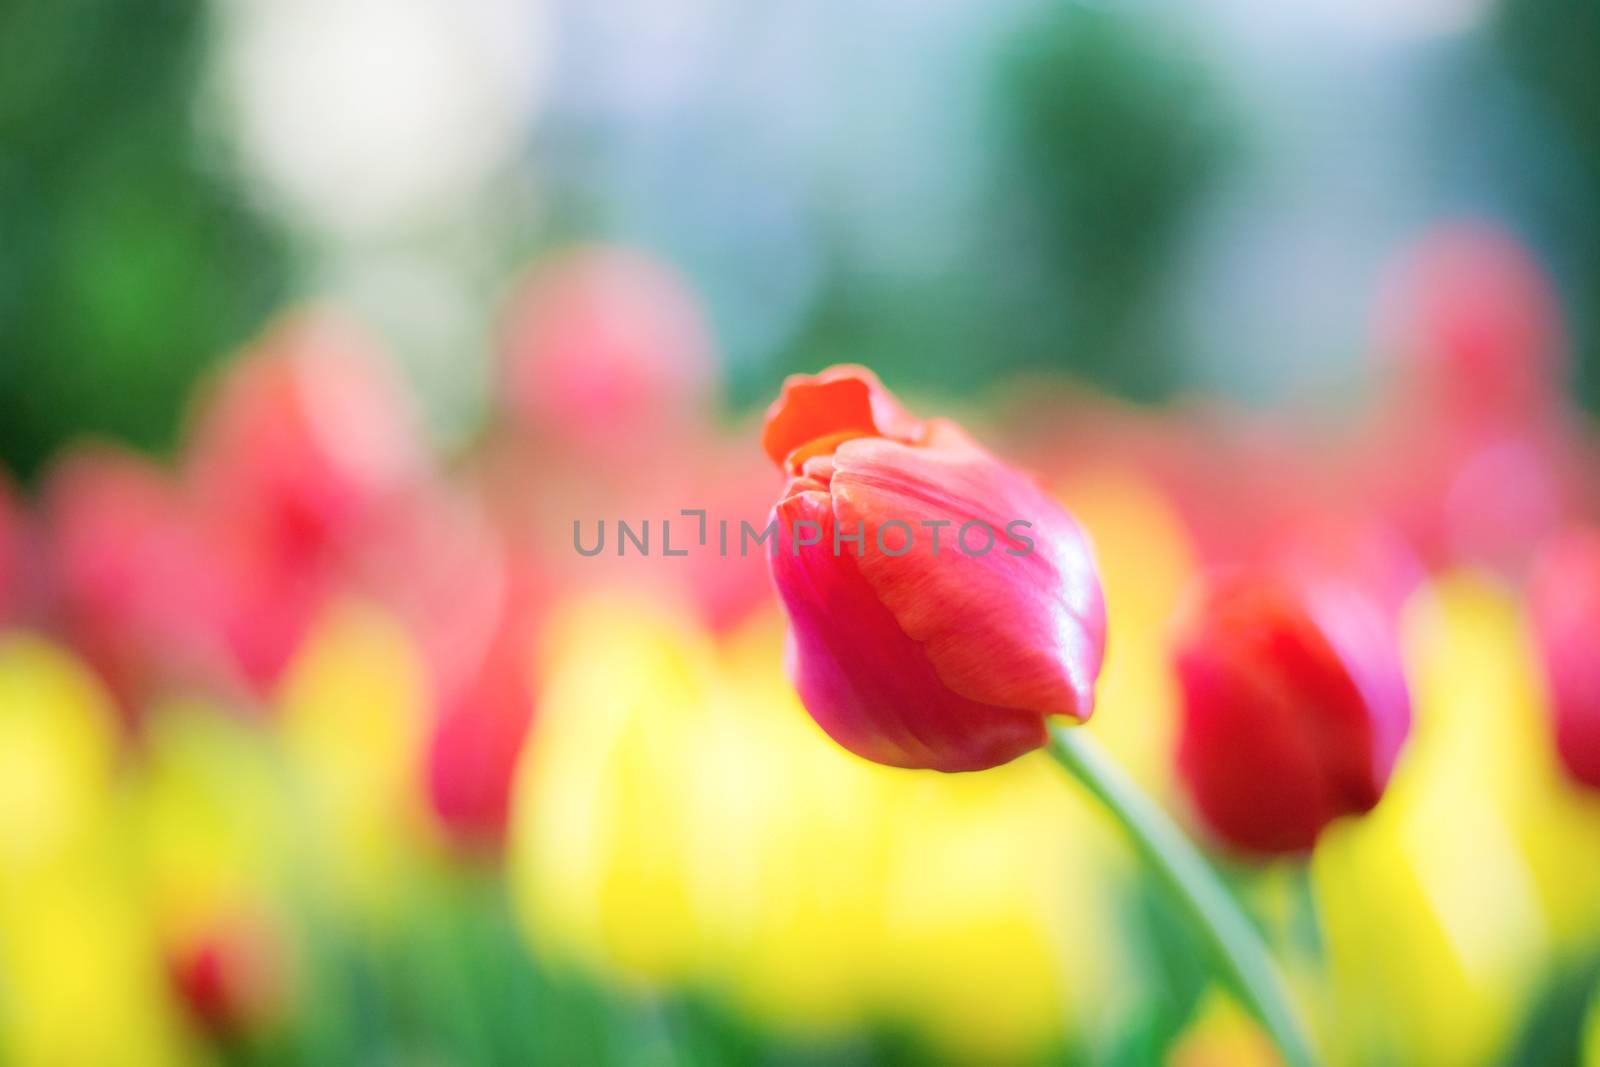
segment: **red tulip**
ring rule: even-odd
[[[1600,790],[1600,529],[1582,528],[1564,531],[1540,552],[1528,588],[1528,607],[1544,666],[1556,750],[1563,765],[1576,781]]]
[[[1308,850],[1328,823],[1340,816],[1368,812],[1381,798],[1410,726],[1410,705],[1392,619],[1379,600],[1346,583],[1319,582],[1285,571],[1262,571],[1218,579],[1202,592],[1187,618],[1176,649],[1176,668],[1183,696],[1177,762],[1202,821],[1226,844],[1249,853],[1293,853]]]
[[[955,771],[992,767],[1045,744],[1048,715],[1088,720],[1104,649],[1104,604],[1091,550],[1076,522],[1032,481],[978,446],[950,421],[918,421],[863,367],[837,367],[814,377],[792,377],[768,413],[762,444],[790,480],[773,513],[776,528],[769,550],[770,567],[791,621],[791,664],[798,693],[817,723],[842,746],[866,758],[889,765]]]

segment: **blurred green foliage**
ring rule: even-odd
[[[1542,228],[1561,239],[1568,270],[1566,300],[1576,348],[1577,392],[1591,411],[1600,410],[1600,211],[1600,5],[1559,0],[1506,0],[1499,11],[1496,27],[1501,48],[1518,79],[1533,89],[1577,154],[1581,171],[1577,202],[1587,206],[1587,212],[1575,213],[1571,196],[1538,206]]]
[[[769,396],[782,372],[810,371],[832,360],[868,362],[898,384],[961,391],[984,386],[1004,374],[1029,369],[1063,370],[1133,399],[1158,400],[1179,386],[1181,343],[1169,318],[1168,270],[1176,248],[1238,145],[1236,117],[1190,38],[1175,30],[1163,12],[1052,5],[1032,15],[998,50],[985,104],[994,145],[981,168],[979,204],[970,217],[945,220],[957,249],[955,270],[887,278],[856,261],[848,225],[832,233],[830,271],[813,319],[781,363],[737,390],[739,396]]]
[[[197,373],[248,336],[283,295],[286,276],[282,242],[253,218],[221,175],[207,171],[197,145],[195,108],[206,34],[201,0],[158,0],[132,5],[105,0],[0,4],[0,265],[0,465],[30,475],[65,439],[82,434],[108,435],[160,452],[172,444],[187,393]]]
[[[1061,5],[1019,38],[1003,74],[1004,123],[1011,131],[1014,160],[997,205],[1016,204],[1030,238],[1012,247],[1034,256],[996,296],[996,326],[1011,330],[1020,361],[1033,366],[1066,365],[1091,380],[1136,399],[1157,399],[1172,389],[1180,372],[1180,340],[1165,316],[1167,269],[1189,223],[1237,146],[1236,121],[1193,41],[1176,33],[1169,19],[1078,5]]]
[[[1033,9],[992,55],[973,194],[951,218],[934,218],[945,253],[936,269],[883,272],[857,220],[824,199],[804,213],[822,260],[818,290],[797,333],[775,353],[730,364],[729,396],[740,408],[762,403],[785,373],[839,360],[867,360],[902,387],[970,391],[1016,370],[1060,369],[1133,399],[1156,399],[1184,389],[1184,340],[1174,322],[1174,269],[1188,233],[1245,145],[1244,110],[1227,95],[1206,35],[1163,6],[1054,4]],[[140,5],[74,0],[0,5],[0,464],[28,476],[64,441],[81,433],[111,436],[157,452],[171,448],[192,381],[281,307],[292,281],[287,236],[251,210],[244,182],[228,171],[196,110],[203,105],[209,10],[201,0],[156,0]],[[1534,93],[1576,155],[1589,202],[1600,205],[1600,8],[1561,0],[1506,0],[1483,40]],[[1600,401],[1600,214],[1576,216],[1564,194],[1525,207],[1551,241],[1579,348],[1579,388],[1591,407]],[[503,256],[510,263],[561,237],[580,239],[604,231],[605,209],[557,181],[537,234],[516,237]],[[605,128],[561,133],[561,151],[607,158]],[[605,164],[577,187],[604,201]]]

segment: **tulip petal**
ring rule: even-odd
[[[1089,719],[1104,648],[1104,604],[1090,549],[1082,531],[1060,506],[1029,479],[982,450],[949,423],[931,423],[928,444],[917,448],[882,438],[850,440],[836,449],[831,489],[836,517],[846,534],[861,530],[865,545],[856,563],[863,578],[909,639],[920,644],[939,679],[959,696],[981,703]],[[1032,548],[1007,533],[1014,520],[1031,524],[1010,530],[1031,540]],[[900,524],[910,527],[909,549],[897,555],[908,539]]]
[[[1392,773],[1411,727],[1410,696],[1401,659],[1396,653],[1400,641],[1392,611],[1354,589],[1336,586],[1316,586],[1309,595],[1307,608],[1357,693],[1366,733],[1363,746],[1332,748],[1329,753],[1341,753],[1347,762],[1337,770],[1350,784],[1344,788],[1355,804],[1349,811],[1366,811],[1376,804]]]
[[[1282,686],[1263,681],[1253,665],[1210,649],[1192,650],[1180,659],[1178,669],[1188,702],[1176,758],[1198,812],[1213,832],[1234,847],[1265,854],[1309,851],[1323,827],[1334,815],[1321,788],[1322,778],[1309,731],[1298,729],[1296,708]]]
[[[924,647],[907,635],[862,574],[857,556],[832,551],[836,524],[829,495],[820,489],[802,489],[780,502],[774,513],[778,528],[769,556],[774,578],[790,616],[792,671],[800,698],[825,732],[843,747],[867,759],[899,767],[960,771],[994,767],[1042,745],[1047,738],[1041,713],[979,702],[953,692],[936,672]]]
[[[910,442],[921,438],[922,424],[904,410],[871,371],[861,366],[837,366],[815,376],[791,376],[767,413],[762,444],[771,460],[795,473],[806,456],[785,464],[792,454],[820,441],[824,452],[831,444],[856,437],[884,436]]]

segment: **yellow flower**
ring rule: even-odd
[[[180,945],[240,916],[274,912],[287,893],[292,866],[293,836],[286,779],[264,725],[242,720],[227,710],[197,704],[175,703],[153,708],[146,721],[141,756],[133,784],[132,803],[152,914],[166,946]]]
[[[1506,594],[1476,578],[1445,579],[1414,603],[1407,629],[1415,702],[1415,729],[1387,796],[1369,816],[1335,825],[1320,844],[1312,865],[1329,956],[1339,1062],[1396,1062],[1447,1065],[1480,1063],[1492,1058],[1512,1035],[1525,992],[1532,987],[1550,948],[1552,923],[1518,829],[1517,813],[1538,716],[1513,603]]]
[[[1096,1017],[1118,962],[1109,898],[1118,864],[1108,831],[1045,762],[1030,759],[983,775],[937,776],[889,769],[853,757],[827,739],[804,712],[782,674],[777,619],[764,619],[722,648],[646,603],[588,602],[559,618],[538,725],[519,775],[512,841],[515,879],[527,927],[540,946],[647,986],[709,986],[774,1026],[797,1030],[841,1029],[884,1018],[911,1025],[949,1054],[983,1063],[1024,1056],[1061,1037],[1065,1019]]]
[[[0,641],[0,991],[0,1061],[24,1064],[80,1065],[147,1065],[178,1061],[187,1051],[177,1036],[160,956],[141,908],[115,804],[117,727],[108,699],[87,670],[68,654],[32,636],[10,636]]]
[[[1088,1035],[1119,1009],[1130,985],[1116,923],[1115,898],[1131,875],[1132,857],[1100,814],[1048,761],[1035,755],[978,775],[936,775],[896,770],[858,759],[827,739],[800,706],[781,664],[782,620],[774,610],[721,644],[649,601],[595,600],[570,606],[554,620],[538,721],[519,772],[512,832],[513,878],[527,929],[540,948],[648,987],[711,988],[769,1025],[789,1030],[839,1030],[883,1020],[914,1029],[943,1054],[983,1064],[1026,1058],[1076,1030]],[[1110,653],[1093,727],[1150,782],[1166,785],[1173,702],[1164,622],[1191,567],[1180,525],[1155,489],[1126,474],[1106,472],[1070,485],[1068,497],[1098,539],[1112,612]]]
[[[116,719],[107,697],[85,668],[66,653],[40,639],[20,634],[0,638],[0,870],[8,880],[59,860],[98,828],[110,801],[118,740]]]
[[[139,908],[133,881],[123,866],[90,855],[12,888],[0,919],[0,973],[5,987],[4,1027],[0,1027],[0,1059],[20,1064],[147,1067],[187,1059],[193,1052],[180,1038],[160,952]],[[112,853],[115,844],[109,838],[99,843],[99,852]]]
[[[674,979],[695,971],[697,917],[692,912],[688,804],[689,771],[700,759],[691,747],[712,680],[709,645],[642,608],[594,602],[553,623],[555,665],[541,702],[541,715],[520,769],[513,832],[516,874],[527,888],[541,948],[560,954],[574,953],[629,977],[650,981]]]
[[[427,710],[424,672],[412,645],[394,620],[367,606],[347,602],[329,611],[292,661],[278,697],[277,715],[285,748],[302,793],[301,826],[308,839],[308,866],[337,905],[355,915],[381,920],[395,916],[413,880],[407,874],[426,831],[419,787],[419,763]]]

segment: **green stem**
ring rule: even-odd
[[[1280,1051],[1288,1067],[1311,1067],[1316,1061],[1289,1002],[1283,983],[1260,937],[1195,847],[1159,806],[1151,800],[1081,727],[1052,724],[1049,750],[1054,759],[1096,797],[1115,818],[1198,931],[1202,932],[1218,963],[1226,970],[1238,994],[1257,1016]]]

